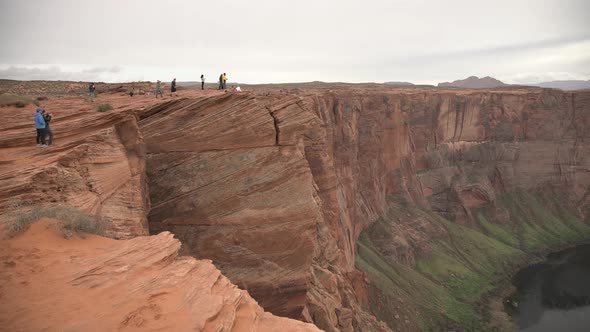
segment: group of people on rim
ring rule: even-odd
[[[225,90],[226,88],[227,78],[226,73],[224,73],[220,75],[219,80],[219,90]]]
[[[227,78],[226,73],[222,73],[219,78],[219,90],[226,90]],[[162,82],[159,80],[157,80],[156,85],[155,96],[157,100],[159,95],[163,99]],[[93,102],[95,97],[96,97],[95,92],[96,88],[94,83],[89,83],[89,97],[91,102]],[[177,90],[177,85],[176,78],[174,78],[171,83],[170,88],[170,94],[172,97],[175,93],[178,97]],[[202,73],[200,77],[201,83],[201,90],[204,90],[205,84],[205,77]],[[231,90],[235,92],[239,92],[242,90],[238,87]],[[132,97],[134,96],[134,89],[128,94]]]
[[[37,133],[36,140],[38,147],[47,147],[53,144],[53,132],[49,125],[53,115],[39,106],[34,117],[34,121]],[[96,96],[96,86],[93,82],[88,85],[89,98],[92,103]],[[219,90],[226,90],[227,78],[226,73],[222,73],[219,78]],[[170,92],[171,96],[177,92],[177,86],[176,77],[171,81]],[[158,95],[163,98],[162,86],[159,79],[156,84],[156,99]],[[202,73],[200,77],[201,83],[201,90],[204,90],[205,84],[205,77]],[[240,87],[234,88],[232,85],[232,92],[241,92]],[[129,94],[132,98],[134,94],[134,89]],[[47,141],[47,136],[49,136],[49,140]]]
[[[227,77],[226,73],[222,73],[219,78],[219,90],[225,90],[227,82]],[[157,80],[156,85],[156,91],[155,95],[157,100],[158,96],[163,98],[162,83],[160,80]],[[170,88],[170,94],[171,96],[175,94],[177,90],[176,78],[174,78],[171,83]],[[204,90],[205,84],[205,77],[202,73],[200,77],[201,83],[201,90]],[[240,92],[241,90],[238,86],[238,88],[233,89],[233,91]],[[129,94],[132,96],[134,94]],[[178,94],[175,95],[178,96]]]
[[[53,133],[50,127],[50,123],[52,119],[52,114],[45,111],[45,109],[38,107],[35,114],[34,119],[36,129],[37,133],[36,140],[37,146],[45,148],[53,144]],[[49,136],[49,141],[45,141],[48,134]]]

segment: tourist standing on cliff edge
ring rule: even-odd
[[[201,78],[201,90],[204,90],[205,78],[203,74],[202,74],[200,78]]]
[[[95,97],[95,85],[94,83],[90,83],[89,87],[89,91],[90,101],[93,102]]]
[[[226,85],[227,79],[226,73],[223,73],[222,76],[222,88],[225,89],[226,89]]]
[[[37,146],[43,147],[47,147],[45,139],[45,134],[46,136],[45,130],[46,124],[44,119],[42,115],[43,109],[39,107],[36,110],[36,115],[35,113],[34,119],[37,135],[36,142],[37,140]]]
[[[171,96],[177,91],[176,84],[176,78],[174,78],[171,83]],[[178,94],[175,95],[178,96]]]
[[[217,89],[222,90],[223,88],[223,75],[222,73],[219,77],[219,88]]]
[[[161,84],[160,80],[157,80],[156,87],[156,100],[158,96],[158,93],[163,99],[163,94],[161,88]]]
[[[43,109],[41,112],[46,124],[45,129],[44,140],[47,135],[49,136],[49,140],[47,143],[48,146],[51,146],[53,141],[53,134],[52,130],[50,126],[50,122],[52,119],[52,114],[48,112],[47,112]]]

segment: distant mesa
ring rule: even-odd
[[[481,78],[476,77],[478,76],[471,76],[467,78],[462,80],[458,80],[448,83],[450,82],[439,83],[437,87],[450,87],[469,88],[473,88],[477,89],[482,88],[491,88],[504,86],[508,86],[508,85],[494,78],[488,76]]]
[[[414,84],[410,82],[402,82],[392,81],[390,82],[384,82],[383,84],[389,85],[404,86],[413,86]]]
[[[560,80],[556,81],[552,81],[539,83],[530,85],[535,86],[546,88],[552,88],[564,90],[575,90],[590,89],[590,80],[585,81],[583,80]]]

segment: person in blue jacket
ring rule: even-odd
[[[46,126],[46,123],[43,117],[42,113],[43,109],[39,107],[36,109],[36,113],[34,117],[35,127],[36,127],[37,135],[36,142],[37,140],[37,145],[43,147],[47,147],[45,139],[46,134],[45,130]]]

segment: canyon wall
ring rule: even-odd
[[[281,90],[260,88],[246,94],[214,94],[174,99],[146,106],[129,104],[126,109],[111,113],[66,114],[56,124],[60,142],[49,150],[31,147],[26,138],[30,116],[4,112],[10,121],[0,124],[4,134],[0,139],[0,212],[26,211],[38,206],[70,205],[94,216],[107,227],[111,237],[128,238],[170,230],[182,243],[181,253],[212,261],[230,281],[246,291],[265,309],[275,314],[312,322],[325,331],[353,331],[428,330],[435,327],[480,329],[484,320],[483,297],[493,289],[493,282],[530,253],[565,245],[590,237],[590,165],[587,129],[590,125],[590,92],[566,93],[550,89],[458,90],[339,86],[327,88]]]
[[[438,250],[434,243],[449,241],[450,233],[475,232],[479,234],[514,234],[515,261],[519,251],[536,249],[547,239],[546,246],[573,240],[551,227],[552,221],[523,220],[534,216],[511,211],[511,194],[521,198],[520,212],[538,203],[552,211],[560,210],[570,223],[564,229],[587,235],[589,168],[587,139],[589,94],[537,89],[482,91],[333,89],[222,96],[173,102],[142,112],[140,126],[147,145],[147,167],[152,208],[148,217],[153,234],[168,229],[180,238],[187,253],[211,260],[232,280],[273,313],[309,321],[328,332],[387,328],[369,316],[363,306],[396,329],[426,328],[414,322],[416,315],[429,311],[414,303],[401,310],[398,304],[375,306],[378,301],[385,303],[405,297],[383,293],[367,256],[357,255],[357,239],[361,238],[359,250],[370,240],[372,252],[411,270]],[[494,250],[495,241],[479,251]],[[527,233],[528,229],[541,229],[536,233]],[[453,323],[462,321],[444,316]]]
[[[354,270],[354,242],[351,219],[341,221],[340,213],[347,210],[347,202],[334,174],[332,160],[327,151],[326,133],[316,115],[306,108],[313,99],[289,98],[276,100],[271,98],[258,99],[250,95],[228,95],[200,100],[182,100],[155,110],[147,110],[140,124],[147,146],[147,165],[151,199],[153,203],[149,216],[151,232],[157,233],[168,229],[181,239],[186,252],[201,258],[209,258],[235,283],[246,290],[266,309],[274,313],[316,323],[321,329],[351,331],[356,321],[365,319],[369,325],[381,326],[361,310],[353,311],[352,307],[358,303],[350,279],[360,278]],[[314,138],[325,146],[313,147]],[[307,152],[305,140],[315,152]],[[314,161],[311,167],[307,157]]]

